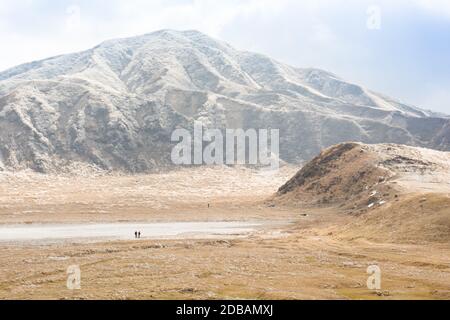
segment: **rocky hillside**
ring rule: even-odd
[[[419,240],[446,242],[450,241],[450,153],[392,144],[368,145],[357,143],[344,143],[327,149],[301,169],[293,178],[280,188],[273,201],[279,204],[299,207],[304,209],[318,206],[333,207],[342,212],[356,216],[346,228],[333,230],[336,234],[351,239],[361,237],[397,241],[408,241],[415,242]]]
[[[330,73],[315,69],[302,69],[289,66],[262,55],[238,51],[226,44],[194,31],[181,32],[164,30],[139,37],[107,41],[90,50],[25,64],[0,73],[0,170],[31,168],[40,172],[58,171],[65,167],[82,164],[108,170],[143,172],[170,166],[171,134],[175,128],[192,128],[194,119],[202,122],[208,128],[279,128],[281,140],[281,160],[292,163],[299,163],[310,159],[324,148],[345,141],[360,141],[368,143],[390,142],[450,150],[450,118],[412,107],[343,80]]]

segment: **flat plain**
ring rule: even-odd
[[[282,205],[270,200],[279,187],[291,177],[299,168],[285,167],[275,175],[250,169],[221,167],[189,169],[150,175],[126,176],[101,174],[97,175],[51,176],[32,173],[2,174],[0,180],[0,222],[2,226],[71,225],[103,223],[133,223],[222,222],[260,222],[263,226],[249,232],[225,234],[182,234],[172,237],[134,239],[132,233],[129,240],[99,239],[67,239],[59,241],[18,241],[0,242],[0,298],[7,299],[450,299],[450,246],[448,242],[421,242],[415,243],[383,241],[352,235],[350,230],[354,223],[364,218],[349,215],[338,208]],[[367,268],[371,265],[378,265],[382,271],[382,290],[377,292],[367,288]],[[81,271],[81,290],[69,290],[66,285],[67,267],[78,264]]]

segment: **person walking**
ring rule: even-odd
[[[139,240],[141,237],[141,232],[139,230],[138,235]]]
[[[135,231],[135,239],[139,238],[138,237],[138,233],[139,232]]]

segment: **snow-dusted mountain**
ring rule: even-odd
[[[107,41],[90,50],[25,64],[0,73],[0,168],[29,168],[44,172],[52,171],[73,163],[93,164],[102,168],[139,172],[146,171],[170,164],[170,137],[173,130],[180,127],[191,128],[194,120],[200,120],[209,128],[280,128],[281,158],[288,162],[298,162],[310,159],[325,147],[345,141],[359,141],[367,143],[380,143],[391,142],[446,150],[450,150],[450,119],[399,102],[343,80],[332,74],[321,70],[295,68],[259,54],[237,51],[230,46],[195,31],[181,32],[165,30],[138,37]]]

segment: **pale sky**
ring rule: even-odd
[[[450,114],[450,0],[304,0],[82,0],[0,0],[0,38],[2,42],[0,53],[0,71],[22,63],[90,48],[107,39],[139,35],[162,29],[174,29],[178,30],[195,29],[227,42],[239,49],[263,53],[283,62],[299,67],[318,67],[335,73],[345,79],[420,107]]]

